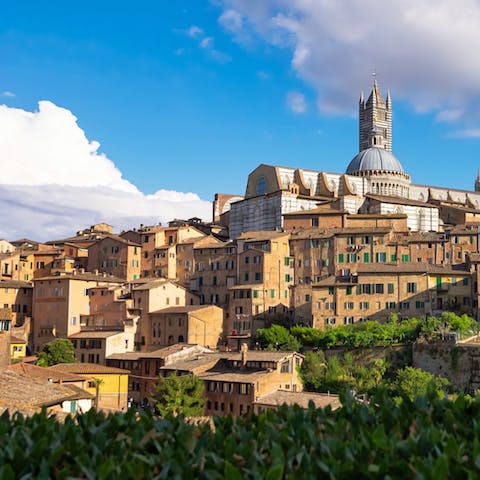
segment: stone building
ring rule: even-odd
[[[333,202],[337,210],[352,214],[406,214],[408,228],[412,231],[440,231],[448,224],[452,225],[471,221],[480,222],[480,191],[467,191],[412,183],[410,176],[392,153],[392,103],[390,95],[384,100],[375,81],[369,98],[365,101],[362,94],[359,107],[359,153],[348,163],[345,173],[337,173],[269,165],[260,165],[249,174],[243,200],[233,201],[224,207],[224,217],[228,211],[230,238],[236,238],[244,232],[259,230],[274,230],[284,227],[284,216],[292,212],[310,210],[328,202]]]

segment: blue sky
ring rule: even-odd
[[[99,151],[111,160],[124,177],[146,195],[162,190],[193,193],[210,202],[215,192],[243,194],[248,173],[261,163],[277,164],[338,172],[344,171],[351,158],[357,153],[357,100],[362,89],[368,93],[372,83],[371,71],[376,67],[381,91],[391,90],[394,110],[393,150],[414,182],[471,189],[480,163],[479,95],[480,73],[476,57],[480,8],[473,0],[445,1],[432,13],[427,1],[393,0],[388,12],[381,12],[385,3],[373,0],[344,2],[339,6],[325,0],[306,2],[295,0],[138,1],[134,2],[88,1],[76,2],[38,1],[2,2],[0,21],[0,104],[36,113],[43,99],[74,114],[88,141],[99,141]],[[36,160],[39,167],[49,162],[48,157]]]

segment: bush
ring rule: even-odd
[[[412,400],[407,397],[399,404],[386,392],[378,392],[369,405],[356,403],[347,397],[343,399],[343,407],[336,411],[280,407],[278,411],[238,418],[216,416],[214,432],[208,424],[197,426],[186,424],[182,417],[159,419],[147,414],[138,416],[131,410],[125,414],[105,415],[92,411],[60,423],[43,413],[27,418],[17,415],[11,418],[6,414],[0,416],[0,479],[35,478],[139,479],[167,478],[178,479],[268,479],[327,478],[346,479],[421,478],[427,479],[478,478],[480,473],[480,423],[472,420],[480,417],[480,399],[460,396],[453,401],[432,394]]]

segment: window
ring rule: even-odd
[[[255,272],[255,281],[261,281],[262,277],[262,276],[261,272]]]
[[[417,286],[416,282],[408,282],[407,285],[407,293],[416,293],[417,291]]]
[[[329,287],[328,290],[329,295],[333,295],[334,293],[334,287]]]
[[[284,265],[286,266],[290,266],[290,257],[285,257],[284,260]]]
[[[260,176],[257,181],[256,186],[256,194],[259,195],[263,195],[266,193],[267,187],[267,182],[265,176]]]
[[[271,289],[270,292],[270,298],[273,298],[271,299],[275,298],[275,289]]]
[[[381,263],[386,262],[387,255],[386,252],[377,252],[376,255],[376,261],[377,263]]]
[[[396,262],[397,259],[396,254],[391,254],[390,259],[391,262]]]
[[[349,295],[351,295],[353,290],[353,287],[351,286],[347,286],[346,290],[346,294]]]
[[[457,286],[458,281],[456,277],[452,277],[452,286]]]
[[[385,307],[388,310],[395,309],[396,307],[396,302],[386,302]]]
[[[400,309],[409,309],[410,307],[410,303],[408,302],[400,302]]]
[[[253,258],[253,263],[258,264],[261,262],[261,256],[259,255],[255,255]]]
[[[344,255],[343,253],[339,253],[338,256],[338,261],[339,263],[343,263],[344,261]]]
[[[468,286],[469,282],[469,280],[466,276],[465,278],[463,278],[462,282],[463,286]]]
[[[354,317],[350,317],[352,316],[348,317],[344,317],[344,324],[353,324],[354,322]]]
[[[406,263],[410,261],[410,256],[407,254],[402,254],[401,259],[402,263]]]
[[[369,254],[368,252],[364,252],[363,257],[363,262],[365,263],[369,263]]]
[[[388,292],[389,294],[393,294],[394,292],[394,284],[392,283],[388,283]]]
[[[334,310],[335,308],[335,302],[325,302],[325,309]]]
[[[312,218],[311,221],[312,227],[318,227],[319,225],[319,220],[317,216],[316,218]]]
[[[353,236],[348,236],[347,239],[347,244],[350,245],[354,245],[355,243],[355,237]]]
[[[375,284],[375,293],[382,294],[384,293],[384,284]]]
[[[249,274],[250,273],[246,272],[244,274],[244,279],[245,281],[249,281]]]
[[[422,301],[416,301],[415,304],[415,308],[418,309],[423,309],[424,307],[424,302]]]
[[[291,275],[287,274],[285,276],[285,282],[290,282],[290,276]]]
[[[367,310],[369,307],[369,302],[360,302],[360,309],[363,310]]]
[[[245,256],[245,264],[249,264],[250,257],[249,256]]]
[[[353,310],[354,308],[354,302],[345,302],[344,304],[344,308],[347,310]]]
[[[353,253],[349,253],[348,255],[347,253],[347,262],[349,263],[353,263],[357,262],[357,254]]]
[[[305,296],[305,300],[306,302],[310,302],[311,298],[310,294],[306,294]]]
[[[326,317],[325,323],[328,325],[333,325],[337,322],[336,321],[335,317],[328,317],[327,319]]]
[[[258,298],[259,296],[259,292],[258,290],[254,290],[253,293],[253,298]]]

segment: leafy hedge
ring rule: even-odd
[[[302,345],[326,349],[343,346],[349,348],[384,346],[408,342],[412,342],[416,340],[422,328],[423,320],[415,318],[399,321],[394,320],[384,323],[371,320],[364,322],[351,325],[342,325],[324,330],[321,330],[309,327],[295,326],[291,328],[290,333],[299,340]]]
[[[342,408],[336,411],[281,407],[278,412],[269,412],[256,416],[215,418],[215,432],[207,425],[195,426],[186,424],[182,418],[159,419],[146,415],[136,417],[134,412],[104,416],[100,413],[91,412],[61,423],[43,413],[30,418],[15,416],[11,419],[5,414],[0,417],[0,479],[29,478],[147,479],[156,478],[183,479],[276,479],[319,478],[344,479],[416,478],[441,480],[447,478],[479,478],[480,471],[480,400],[462,396],[453,401],[441,398],[433,392],[412,401],[406,398],[398,405],[388,394],[379,392],[368,406],[347,399]]]

